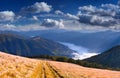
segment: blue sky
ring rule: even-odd
[[[44,2],[48,3],[48,4],[53,6],[55,11],[56,10],[58,9],[66,12],[74,13],[77,13],[78,7],[81,6],[89,5],[100,6],[102,4],[107,4],[105,3],[109,4],[109,3],[113,4],[117,4],[118,0],[56,0],[58,1],[54,0],[1,0],[0,4],[1,8],[0,6],[0,11],[7,10],[11,10],[15,12],[18,12],[22,7],[31,5],[35,3],[36,2]]]
[[[1,0],[0,5],[0,30],[5,30],[24,31],[32,31],[36,30],[53,29],[57,29],[74,30],[88,30],[92,31],[101,30],[120,30],[120,22],[119,24],[120,18],[120,1],[116,0]]]

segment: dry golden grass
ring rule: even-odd
[[[33,73],[40,63],[40,61],[36,60],[34,60],[30,59],[17,56],[15,56],[3,53],[0,53],[0,78],[30,78],[30,77]]]
[[[54,71],[49,65],[46,61],[31,59],[23,57],[17,56],[12,55],[0,52],[0,78],[60,78],[59,75],[55,74],[57,73],[55,72]]]
[[[48,61],[50,65],[52,65],[55,69],[56,67],[56,71],[57,69],[59,73],[63,75],[65,76],[63,77],[70,78],[120,78],[120,72],[118,71],[114,71],[106,70],[91,68],[83,67],[78,65],[67,63],[60,62]]]
[[[73,64],[66,63],[60,62],[48,61],[42,60],[38,60],[26,58],[12,55],[0,52],[0,78],[120,78],[120,72],[116,71],[105,70],[89,68],[84,67]]]

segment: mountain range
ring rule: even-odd
[[[69,49],[69,48],[55,41],[49,40],[50,39],[45,39],[39,36],[33,37],[24,37],[19,35],[11,34],[0,34],[0,51],[1,51],[11,54],[23,56],[28,57],[38,57],[42,55],[59,56],[65,56],[71,58],[75,57],[74,53],[78,53],[73,50]],[[120,47],[119,45],[114,47],[113,47],[110,49],[90,58],[85,59],[85,61],[92,62],[94,62],[105,66],[110,67],[120,68]]]
[[[37,31],[38,30],[34,31],[23,31],[19,32],[15,31],[5,31],[5,32],[12,33],[21,34],[26,37],[26,36],[28,37],[41,36],[41,37],[55,41],[62,42],[70,43],[75,45],[84,47],[88,49],[90,53],[91,52],[96,52],[100,53],[105,51],[115,46],[120,45],[120,32],[110,31],[106,31],[92,32],[74,31],[58,30],[41,30]],[[2,32],[4,33],[4,31]]]
[[[71,57],[75,56],[71,54],[74,52],[76,52],[63,45],[57,42],[50,40],[39,37],[26,38],[22,36],[20,36],[13,34],[0,34],[0,51],[1,51],[12,54],[17,55],[31,57],[43,55],[48,55],[63,56]]]
[[[57,42],[57,40],[53,41],[53,40],[46,39],[39,36],[31,37],[27,36],[26,37],[24,33],[24,36],[23,36],[12,34],[7,34],[9,33],[5,34],[0,34],[0,51],[7,52],[11,54],[30,57],[35,57],[43,55],[61,56],[74,57],[73,53],[75,53],[75,51],[70,49],[67,47]],[[98,49],[102,49],[100,54],[97,55],[87,59],[84,59],[90,62],[94,62],[105,66],[110,67],[120,68],[120,48],[119,44],[120,42],[119,37],[119,33],[115,32],[114,33],[112,32],[107,33],[103,32],[103,33],[99,33],[99,35],[94,33],[94,36],[93,33],[89,33],[89,35],[81,34],[79,34],[83,36],[82,38],[80,35],[81,39],[80,40],[79,36],[77,41],[74,41],[77,39],[77,35],[74,33],[76,35],[76,39],[75,37],[69,39],[69,34],[68,37],[66,33],[66,37],[62,37],[63,36],[65,36],[65,34],[62,34],[61,37],[60,39],[62,40],[67,39],[74,42],[74,43],[78,44],[82,41],[82,43],[88,44],[90,47],[90,43],[91,43],[91,47],[95,46],[95,42],[96,44],[96,48],[97,48],[99,43],[99,47]],[[56,38],[54,34],[52,37]],[[52,35],[48,35],[49,38]],[[104,35],[103,38],[102,36],[101,38],[102,34]],[[100,47],[100,42],[101,44],[102,47]],[[55,35],[57,36],[59,36],[60,38],[60,35]],[[61,33],[65,33],[67,32],[63,32]],[[88,37],[88,42],[87,40]],[[110,48],[112,49],[107,49]],[[57,32],[56,34],[58,34]],[[84,38],[86,39],[83,39]],[[72,39],[74,40],[71,40]],[[77,42],[78,40],[78,43]],[[117,45],[119,46],[116,46]],[[107,51],[104,51],[105,50]]]
[[[90,53],[91,52],[95,52],[100,53],[105,51],[111,48],[120,44],[120,34],[119,32],[109,31],[93,32],[87,32],[71,31],[62,32],[64,31],[56,33],[53,32],[43,33],[38,34],[41,36],[41,37],[53,40],[62,42],[71,43],[75,45],[84,47],[88,49]],[[47,35],[48,34],[50,35]]]

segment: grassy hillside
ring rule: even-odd
[[[44,60],[38,60],[26,58],[18,56],[16,56],[0,52],[0,78],[120,78],[120,72],[116,71],[104,70],[98,69],[88,68],[73,64],[67,63],[59,62]]]
[[[60,73],[66,78],[120,78],[120,72],[107,70],[100,69],[90,68],[84,67],[74,64],[59,62],[49,61],[50,65],[51,65],[55,68],[57,68],[55,69],[59,71],[59,73]]]
[[[36,60],[26,58],[17,56],[15,56],[3,53],[0,53],[0,78],[61,78],[61,76],[53,70],[53,69],[46,61]]]

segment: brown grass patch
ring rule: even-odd
[[[84,67],[78,65],[67,63],[60,62],[48,61],[51,65],[57,69],[63,76],[64,74],[64,77],[71,78],[120,78],[120,72],[118,71],[105,70],[101,69],[90,68]]]

